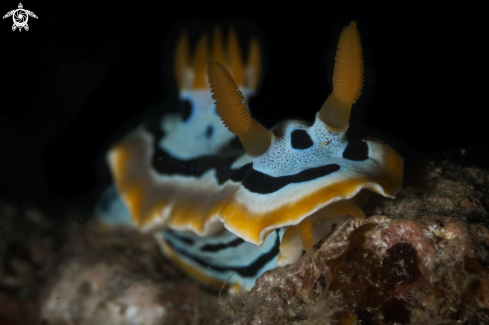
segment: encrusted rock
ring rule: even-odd
[[[395,200],[377,197],[366,206],[367,215],[378,212],[386,215],[375,215],[363,220],[352,218],[336,228],[330,236],[307,253],[294,265],[269,271],[258,279],[255,286],[240,305],[233,304],[228,323],[239,324],[476,324],[489,323],[489,231],[485,224],[489,220],[487,210],[487,195],[489,187],[489,174],[479,169],[447,166],[440,169],[429,163],[414,177],[407,177],[404,187]]]
[[[245,301],[243,307],[235,316],[232,324],[272,324],[276,323],[305,324],[355,324],[359,322],[367,324],[431,324],[472,320],[476,323],[489,320],[489,274],[486,266],[489,262],[487,248],[476,243],[489,240],[489,231],[483,225],[469,224],[456,218],[437,216],[425,217],[417,220],[401,219],[390,219],[383,216],[374,216],[365,220],[351,219],[337,228],[331,236],[304,256],[295,265],[270,271],[261,276]]]
[[[0,324],[10,325],[33,324],[37,321],[39,310],[38,297],[47,280],[52,274],[58,260],[56,249],[56,244],[61,236],[56,231],[52,221],[45,216],[38,210],[26,204],[14,203],[0,199]]]
[[[72,324],[108,325],[113,324],[202,324],[205,320],[208,325],[217,323],[222,314],[219,308],[218,297],[206,291],[194,282],[187,279],[168,261],[164,259],[152,237],[134,230],[122,229],[117,230],[101,229],[95,225],[91,224],[82,230],[66,245],[64,258],[41,302],[41,320],[43,325]]]

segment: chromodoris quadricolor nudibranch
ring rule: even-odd
[[[401,157],[390,147],[378,141],[372,140],[348,141],[345,136],[349,123],[350,110],[360,95],[363,84],[363,62],[361,45],[356,23],[352,23],[343,29],[339,39],[333,76],[333,91],[319,111],[312,125],[293,120],[282,122],[271,130],[266,129],[250,116],[248,105],[228,71],[220,63],[209,60],[208,72],[216,107],[225,125],[238,136],[252,162],[244,166],[240,183],[232,195],[224,199],[218,216],[228,230],[248,242],[261,245],[268,234],[279,228],[287,227],[281,242],[277,265],[286,265],[294,262],[300,257],[303,250],[308,250],[331,231],[331,220],[346,215],[363,218],[365,213],[355,204],[355,196],[362,190],[366,189],[388,197],[394,197],[401,187],[403,162]]]
[[[111,148],[108,157],[116,188],[135,225],[145,231],[154,233],[164,253],[187,272],[208,284],[217,287],[232,273],[237,274],[233,282],[242,281],[252,286],[255,278],[268,269],[293,263],[306,251],[330,233],[333,225],[341,222],[349,216],[364,218],[364,213],[357,204],[359,194],[367,190],[392,198],[401,188],[403,160],[393,149],[377,140],[367,139],[348,141],[345,135],[349,125],[350,110],[361,94],[363,83],[363,63],[361,43],[356,23],[352,23],[342,31],[338,41],[333,78],[333,91],[321,108],[312,123],[288,119],[268,130],[250,116],[247,100],[258,88],[261,71],[260,48],[255,40],[250,41],[247,64],[243,66],[235,31],[228,31],[227,48],[223,45],[220,29],[215,28],[211,51],[208,50],[206,34],[199,41],[194,59],[190,60],[188,40],[182,35],[175,53],[175,75],[181,100],[190,102],[192,110],[186,121],[179,115],[165,115],[161,121],[146,123]],[[113,202],[105,203],[106,207],[114,206],[118,196],[113,196]],[[108,207],[99,214],[110,215]],[[206,58],[208,79],[204,78]]]

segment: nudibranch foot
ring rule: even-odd
[[[283,266],[294,263],[299,259],[303,251],[308,251],[321,240],[327,237],[333,229],[333,225],[338,225],[351,216],[361,219],[365,217],[363,210],[358,207],[352,199],[348,200],[343,200],[329,205],[312,214],[307,218],[296,225],[289,226],[285,232],[280,247],[280,254],[277,261],[277,266]]]

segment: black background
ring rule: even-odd
[[[456,6],[422,7],[406,2],[385,7],[367,3],[295,2],[291,4],[250,1],[211,2],[201,1],[52,1],[23,1],[24,8],[33,11],[40,19],[29,18],[30,31],[11,32],[12,18],[0,20],[1,53],[0,154],[0,196],[48,209],[61,210],[69,206],[81,205],[89,210],[110,179],[104,160],[104,153],[113,141],[147,118],[175,108],[176,91],[172,78],[171,57],[178,32],[184,27],[195,39],[218,23],[225,29],[232,24],[236,27],[243,46],[252,35],[257,35],[265,50],[265,77],[259,94],[251,103],[254,115],[268,127],[281,118],[293,117],[311,119],[329,93],[335,47],[340,30],[352,19],[357,20],[364,48],[366,70],[364,91],[359,103],[353,107],[348,138],[374,136],[393,146],[408,162],[418,159],[450,160],[465,165],[489,166],[487,126],[488,57],[486,14],[484,10],[464,4]],[[1,1],[0,10],[2,15],[17,7],[17,1]]]

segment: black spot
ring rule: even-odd
[[[369,159],[368,154],[368,147],[367,143],[360,139],[350,141],[347,146],[343,153],[343,158],[350,160],[357,161],[361,161]]]
[[[306,182],[335,172],[339,170],[340,166],[336,164],[330,164],[324,166],[308,169],[296,174],[287,176],[277,177],[273,177],[255,170],[253,169],[249,169],[241,184],[251,192],[262,194],[266,194],[278,191],[279,190],[289,184],[294,183]]]
[[[182,121],[185,122],[190,116],[192,108],[191,102],[187,100],[183,100],[180,104],[180,109],[182,113]]]
[[[418,268],[418,263],[416,251],[409,243],[398,243],[388,248],[382,262],[382,269],[383,277],[388,284],[395,285],[402,284],[404,285],[412,283],[420,276],[420,272]]]
[[[291,134],[291,144],[294,149],[305,149],[309,148],[313,146],[313,142],[310,137],[308,133],[304,130],[294,130]]]
[[[207,128],[206,133],[206,137],[210,139],[212,136],[214,132],[214,130],[213,126],[209,125]]]

